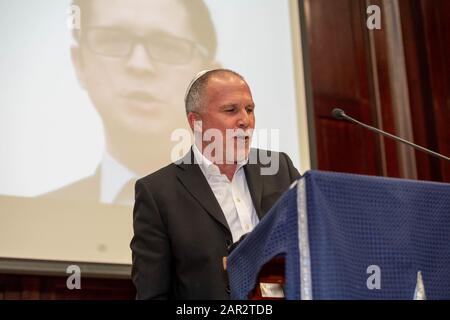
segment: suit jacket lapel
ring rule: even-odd
[[[257,215],[261,219],[263,215],[261,208],[262,195],[263,191],[263,180],[260,171],[260,164],[248,164],[244,166],[244,169],[248,186],[253,202]]]
[[[207,212],[210,216],[218,222],[231,233],[228,224],[221,208],[205,177],[204,176],[198,164],[195,163],[192,150],[182,159],[181,163],[177,164],[180,169],[177,177],[187,190],[199,203]]]

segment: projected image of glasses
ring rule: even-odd
[[[185,64],[190,62],[196,54],[200,54],[203,58],[207,57],[208,52],[206,48],[189,40],[158,32],[154,32],[144,36],[135,35],[125,30],[109,28],[91,28],[86,31],[85,39],[90,50],[94,53],[101,55],[112,57],[128,57],[132,52],[135,46],[139,45],[144,47],[148,56],[156,61],[172,64]]]

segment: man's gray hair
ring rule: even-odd
[[[210,70],[204,70],[198,73],[192,80],[187,88],[185,96],[185,103],[186,115],[190,112],[201,113],[203,107],[202,102],[204,95],[204,91],[208,82],[210,78],[216,75],[229,74],[236,76],[245,81],[244,77],[238,73],[232,70],[226,69],[214,69]]]

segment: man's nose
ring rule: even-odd
[[[248,128],[248,127],[250,123],[250,117],[247,111],[248,110],[242,110],[244,111],[240,112],[238,122],[238,128],[242,128],[244,129]]]
[[[151,58],[148,53],[145,47],[141,44],[136,44],[133,48],[126,62],[126,67],[130,70],[134,72],[141,73],[146,73],[153,72],[155,68]]]

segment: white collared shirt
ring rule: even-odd
[[[100,202],[105,203],[112,204],[123,188],[129,181],[138,179],[138,175],[132,171],[112,157],[109,153],[105,152],[101,163],[100,186]],[[130,203],[128,204],[133,204],[134,199],[130,199]]]
[[[259,221],[248,187],[243,166],[247,163],[246,162],[238,164],[234,175],[230,183],[226,175],[220,173],[218,166],[214,164],[201,153],[194,143],[193,148],[195,159],[209,184],[224,214],[233,238],[233,242],[236,242],[242,235],[251,231],[256,226]]]

